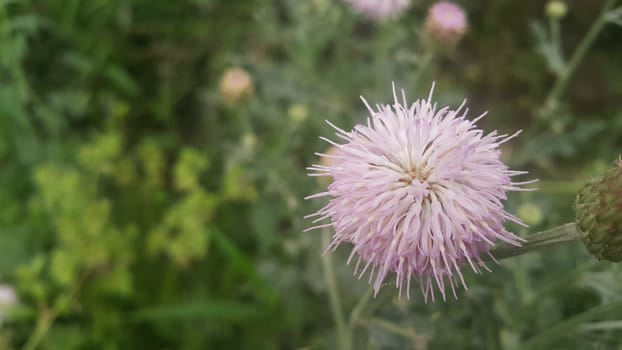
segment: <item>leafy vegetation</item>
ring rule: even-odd
[[[324,263],[322,232],[301,232],[311,224],[302,217],[318,208],[320,201],[302,199],[326,185],[306,176],[305,167],[317,161],[315,154],[329,147],[317,137],[333,135],[324,118],[346,129],[367,117],[359,94],[373,102],[390,102],[391,81],[404,88],[412,99],[426,96],[434,80],[436,100],[454,107],[467,97],[472,117],[490,111],[482,122],[485,130],[526,131],[503,149],[504,159],[513,168],[528,169],[541,180],[538,191],[513,195],[506,205],[532,225],[529,230],[511,226],[521,235],[574,220],[571,205],[575,193],[588,178],[602,172],[620,152],[622,144],[622,48],[619,4],[614,1],[569,1],[569,15],[557,21],[546,16],[542,2],[460,0],[470,19],[467,37],[453,50],[431,52],[422,39],[421,28],[430,1],[417,1],[397,20],[376,24],[352,12],[342,1],[226,0],[2,0],[0,10],[0,281],[15,288],[20,302],[2,315],[2,347],[33,349],[334,349],[339,344],[334,312],[329,303],[326,266],[333,270],[346,328],[356,349],[616,349],[622,342],[622,267],[593,260],[579,243],[508,259],[485,275],[466,274],[469,290],[459,292],[459,299],[425,304],[419,295],[405,301],[390,285],[369,301],[366,280],[357,280],[346,262],[349,250],[342,247]],[[219,93],[221,75],[230,67],[242,67],[251,76],[255,91],[245,100],[230,102]]]

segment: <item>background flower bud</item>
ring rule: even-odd
[[[452,2],[446,1],[440,1],[431,6],[424,23],[424,33],[428,41],[436,46],[443,47],[452,47],[460,41],[466,33],[468,25],[466,15],[462,7]]]
[[[410,0],[343,0],[350,5],[353,10],[364,15],[373,20],[380,21],[392,19],[397,17],[403,13],[410,5]]]
[[[241,140],[240,142],[243,149],[247,151],[252,152],[255,148],[257,145],[257,137],[251,132],[247,132],[242,135]]]
[[[288,110],[288,115],[290,119],[293,123],[298,124],[302,123],[308,118],[309,112],[308,107],[304,104],[302,104],[298,103],[300,104],[295,104],[291,106]]]
[[[548,17],[555,19],[560,19],[564,17],[567,13],[567,6],[564,1],[555,0],[551,1],[550,1],[546,4],[545,11]]]
[[[529,202],[523,204],[518,208],[517,213],[519,218],[522,219],[525,224],[530,225],[538,225],[542,220],[542,211],[539,206],[534,203]]]
[[[230,103],[238,103],[242,102],[251,96],[254,90],[251,76],[244,70],[240,68],[229,68],[224,73],[220,82],[220,93],[225,100]]]

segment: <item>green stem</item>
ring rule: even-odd
[[[570,334],[574,334],[576,329],[584,323],[594,319],[609,315],[619,315],[622,310],[622,302],[615,302],[610,304],[597,306],[587,310],[563,321],[559,322],[554,326],[531,338],[522,344],[521,348],[528,349],[533,349]]]
[[[351,350],[351,337],[344,317],[342,305],[337,288],[337,283],[334,271],[334,266],[332,260],[332,256],[329,251],[322,255],[322,267],[323,275],[327,290],[331,309],[336,326],[339,345],[339,349],[344,350]],[[322,246],[324,247],[328,246],[330,239],[328,230],[322,229],[321,236]]]
[[[418,61],[418,66],[416,71],[415,74],[414,81],[414,85],[417,86],[418,85],[421,78],[429,68],[434,58],[435,54],[435,52],[431,49],[427,49],[424,53],[419,62]]]
[[[367,323],[378,326],[383,329],[391,333],[407,338],[414,340],[417,340],[419,337],[416,332],[414,328],[406,328],[392,322],[381,319],[375,318],[370,318]]]
[[[65,294],[59,296],[54,304],[51,308],[45,308],[40,312],[35,329],[26,342],[22,350],[36,350],[41,342],[42,342],[49,331],[64,305],[71,302],[77,295],[88,278],[94,270],[92,270],[87,272],[80,278],[69,288],[65,292]]]
[[[554,70],[557,75],[562,74],[566,64],[565,59],[563,54],[562,45],[560,23],[560,18],[549,18],[549,24],[551,36],[551,40],[555,53],[557,62],[555,63]]]
[[[559,58],[563,60],[562,52],[561,37],[560,22],[558,18],[551,18],[549,22],[550,26],[551,36],[552,41],[557,54],[558,54]]]
[[[527,242],[518,247],[507,243],[498,243],[490,252],[497,260],[524,254],[536,250],[546,248],[573,241],[579,239],[579,232],[575,223],[568,223],[563,225],[550,229],[533,234],[527,237]]]
[[[29,85],[25,76],[23,68],[21,65],[19,54],[15,50],[15,44],[10,26],[10,18],[4,3],[4,2],[0,4],[0,36],[4,41],[8,41],[10,48],[6,51],[4,53],[7,64],[7,68],[12,76],[14,81],[17,86],[17,92],[23,103],[28,100]]]
[[[585,184],[585,182],[576,180],[577,181],[539,181],[537,185],[538,185],[538,193],[564,194],[576,194]]]
[[[564,69],[558,76],[544,103],[545,116],[555,110],[559,100],[565,89],[570,78],[576,69],[579,63],[583,58],[592,44],[607,22],[607,15],[614,4],[615,0],[607,0],[604,5],[600,15],[590,28],[575,50]]]
[[[363,312],[369,304],[371,300],[373,293],[373,288],[371,285],[362,296],[351,312],[349,320],[347,327],[348,336],[352,345],[354,336],[354,331],[357,324]]]
[[[24,346],[22,350],[32,350],[36,349],[48,332],[56,316],[55,312],[49,309],[45,309],[40,312],[35,329]]]

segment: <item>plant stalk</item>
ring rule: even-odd
[[[530,235],[526,239],[528,241],[520,246],[516,246],[506,243],[500,243],[494,246],[490,253],[495,259],[502,259],[520,255],[537,250],[554,246],[577,240],[580,234],[575,223],[569,223]]]
[[[339,348],[341,350],[351,350],[351,338],[349,330],[344,317],[342,304],[339,296],[332,258],[331,252],[326,252],[321,256],[323,276],[326,286],[332,314],[336,325]],[[330,239],[328,230],[322,229],[321,236],[322,246],[328,246]]]
[[[65,298],[70,302],[76,299],[81,289],[88,278],[95,270],[89,270],[82,277],[75,281],[75,284],[66,290],[64,295],[59,296],[55,303],[49,308],[44,308],[40,311],[35,328],[27,340],[22,349],[25,350],[34,350],[38,348],[45,338],[59,315],[63,304],[62,300]]]
[[[369,286],[365,293],[361,297],[351,312],[349,320],[347,326],[348,337],[350,341],[350,345],[354,343],[354,332],[356,327],[363,312],[370,302],[373,294],[373,287]]]
[[[605,25],[608,21],[608,14],[614,4],[615,0],[607,0],[604,5],[599,16],[592,25],[575,50],[564,69],[558,76],[553,86],[545,100],[544,106],[545,116],[555,110],[559,100],[565,89],[570,78],[594,41]]]

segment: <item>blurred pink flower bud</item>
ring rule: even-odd
[[[436,3],[429,9],[424,25],[424,32],[428,39],[435,45],[443,47],[451,47],[461,40],[467,30],[468,24],[465,12],[460,6],[452,2],[446,1],[441,1]]]
[[[397,17],[407,9],[410,4],[410,0],[343,0],[351,6],[353,10],[362,14],[373,20],[377,20],[378,21],[390,19]]]
[[[253,84],[252,79],[246,71],[240,68],[229,68],[224,73],[220,82],[220,91],[223,98],[230,103],[237,103],[242,102],[252,95],[253,91]]]

